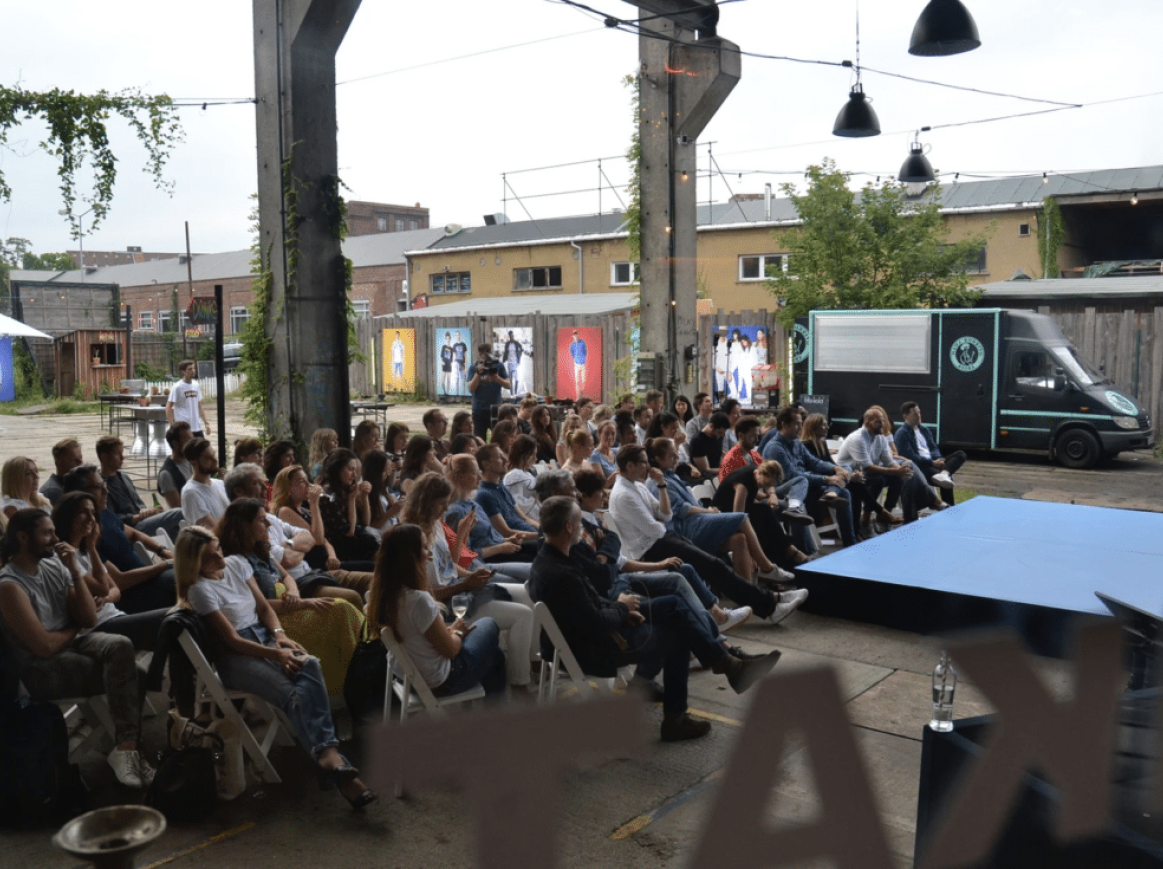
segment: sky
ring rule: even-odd
[[[1038,0],[966,0],[984,42],[978,50],[942,59],[909,56],[908,39],[925,0],[860,0],[805,3],[786,0],[737,0],[721,4],[718,33],[746,52],[836,62],[855,59],[858,12],[863,87],[880,119],[882,136],[858,139],[834,138],[830,130],[855,78],[849,68],[743,56],[742,78],[699,139],[699,201],[726,201],[732,193],[762,193],[765,184],[803,183],[804,168],[830,156],[859,183],[898,172],[916,129],[932,126],[920,137],[937,172],[973,177],[1163,164],[1158,120],[1163,90],[1152,40],[1163,28],[1163,2],[1152,0]],[[638,36],[603,26],[601,19],[557,0],[429,0],[420,4],[364,0],[337,56],[338,159],[348,198],[429,207],[432,226],[481,224],[485,215],[504,211],[512,220],[596,213],[625,205],[626,151],[633,130],[630,94],[622,80],[638,68]],[[196,101],[254,97],[251,4],[240,0],[203,0],[197,5],[120,0],[115,4],[55,0],[51,3],[7,3],[0,84],[35,90],[113,91],[130,87]],[[165,171],[174,191],[158,191],[144,171],[145,153],[124,124],[109,122],[120,171],[109,216],[95,231],[82,219],[87,250],[183,250],[186,221],[195,253],[244,249],[250,244],[249,197],[257,189],[254,108],[250,104],[182,108],[183,137]],[[0,162],[13,196],[0,204],[0,238],[27,237],[38,254],[75,248],[62,208],[54,160],[39,150],[44,127],[29,122],[10,131]],[[977,124],[966,122],[1055,108],[1048,104],[952,89],[890,77],[876,71],[1085,107]],[[637,9],[623,0],[588,0],[605,15],[632,20]]]

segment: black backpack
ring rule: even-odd
[[[162,759],[146,795],[145,804],[162,812],[169,823],[191,823],[203,820],[214,810],[218,800],[215,753],[223,753],[223,740],[215,734],[202,731],[188,738],[185,747],[169,753]]]
[[[343,693],[346,705],[356,726],[380,723],[384,701],[387,672],[386,650],[380,639],[361,642],[355,649],[345,677]]]
[[[70,818],[84,811],[87,794],[77,766],[69,763],[67,729],[62,712],[54,703],[36,701],[26,696],[4,702],[0,707],[0,821],[8,825],[30,826]]]

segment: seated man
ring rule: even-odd
[[[704,621],[673,594],[644,601],[635,594],[622,594],[615,600],[601,597],[569,553],[583,535],[581,511],[575,500],[555,496],[543,504],[541,513],[546,541],[533,564],[529,587],[532,600],[545,602],[584,671],[597,676],[612,676],[621,665],[637,664],[636,678],[652,680],[660,670],[664,673],[664,715],[660,735],[665,742],[702,737],[711,729],[708,721],[692,719],[687,712],[687,684],[691,654],[717,674],[725,674],[736,693],[742,693],[769,672],[781,654],[774,650],[761,658],[744,661],[729,654],[710,634]]]
[[[521,536],[530,539],[538,536],[536,523],[520,510],[512,493],[502,482],[508,465],[506,457],[499,447],[493,444],[488,444],[477,451],[476,460],[481,472],[481,483],[474,499],[484,515],[502,537],[509,537],[519,532]]]
[[[749,606],[757,616],[777,624],[793,612],[807,597],[807,591],[799,590],[775,593],[757,586],[738,574],[719,558],[702,550],[688,539],[666,528],[665,522],[671,517],[668,491],[661,470],[651,467],[644,447],[633,445],[619,449],[618,456],[619,474],[609,497],[609,514],[627,556],[636,560],[661,561],[675,556],[694,567],[701,579],[716,593],[729,598],[737,604]],[[653,479],[658,488],[657,498],[645,485],[648,478]]]
[[[690,442],[689,452],[691,463],[699,469],[704,478],[717,475],[722,460],[724,436],[730,424],[729,417],[721,411],[716,411]]]
[[[194,439],[185,446],[183,453],[193,469],[193,475],[181,489],[182,512],[189,523],[202,525],[211,530],[215,528],[229,504],[229,498],[222,480],[217,478],[219,466],[216,454],[209,441],[204,439]]]
[[[689,444],[706,425],[709,421],[714,409],[713,397],[703,391],[694,395],[693,404],[694,415],[685,424],[686,441],[689,449]]]
[[[174,556],[153,538],[124,523],[108,506],[107,485],[96,466],[85,463],[66,474],[64,492],[83,491],[95,498],[101,530],[97,550],[100,558],[121,593],[119,607],[124,613],[136,614],[173,606],[177,601],[174,571],[170,562]],[[165,560],[147,566],[137,554],[133,546],[140,541],[146,549]]]
[[[82,449],[78,440],[74,438],[65,438],[52,447],[52,454],[55,466],[55,470],[40,488],[40,494],[46,498],[55,507],[57,503],[64,494],[63,483],[65,475],[74,468],[83,463]]]
[[[194,439],[189,423],[182,421],[176,423],[167,430],[165,437],[172,453],[162,464],[157,475],[157,491],[163,497],[170,508],[181,508],[180,492],[187,480],[193,476],[193,469],[183,452],[186,444]]]
[[[635,408],[633,412],[637,442],[641,444],[645,444],[647,432],[654,417],[654,412],[649,405],[644,404]]]
[[[472,497],[481,483],[481,472],[476,458],[468,455],[450,456],[446,476],[453,488],[452,502],[443,520],[452,528],[456,528],[469,512],[476,512],[477,518],[471,524],[468,543],[469,547],[477,552],[482,560],[490,564],[498,564],[514,562],[530,563],[536,555],[537,545],[531,538],[537,536],[537,532],[517,531],[508,536],[502,535],[493,524],[484,517],[483,510]]]
[[[107,484],[109,508],[125,523],[151,537],[159,528],[165,529],[171,540],[176,539],[183,514],[180,509],[165,510],[161,507],[147,508],[140,497],[132,480],[122,469],[124,458],[124,446],[121,440],[114,436],[104,436],[97,441],[96,448],[101,474]]]
[[[893,436],[898,453],[915,464],[931,484],[940,488],[943,502],[951,506],[955,504],[953,475],[965,462],[968,456],[962,451],[956,451],[947,456],[943,456],[929,428],[922,423],[921,409],[916,401],[905,401],[901,407],[904,424],[896,429]]]
[[[438,460],[442,461],[449,453],[449,443],[445,436],[449,425],[447,417],[440,408],[432,408],[424,413],[422,420],[426,433],[433,440],[433,450]]]
[[[930,502],[932,494],[922,477],[913,473],[914,467],[908,460],[898,459],[892,455],[886,437],[881,437],[882,421],[880,410],[870,407],[863,415],[861,427],[847,436],[842,443],[838,458],[842,462],[866,474],[866,486],[871,488],[891,481],[899,491],[904,523],[917,520],[918,511]]]
[[[94,596],[86,583],[73,546],[58,541],[51,518],[40,509],[23,509],[10,517],[0,553],[4,566],[0,573],[0,627],[19,676],[33,698],[48,701],[75,696],[105,693],[114,725],[116,744],[108,759],[119,782],[129,787],[144,788],[152,782],[154,772],[138,752],[143,694],[140,688],[133,644],[128,637],[89,630],[98,623]]]
[[[729,451],[735,444],[734,428],[743,416],[742,406],[739,400],[734,398],[727,398],[720,403],[719,411],[727,415],[728,423],[723,439],[723,452]]]
[[[842,467],[817,458],[808,451],[800,440],[804,417],[796,406],[787,406],[780,410],[776,418],[777,435],[770,440],[762,455],[763,459],[778,461],[786,477],[804,476],[809,484],[807,499],[809,510],[818,502],[836,511],[842,543],[846,546],[855,545],[856,539],[850,496],[845,487],[848,479],[848,471]],[[792,529],[799,549],[815,553],[816,548],[805,527]]]

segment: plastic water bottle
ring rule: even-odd
[[[958,677],[946,651],[942,651],[940,659],[932,674],[933,707],[932,718],[928,725],[936,732],[947,732],[953,730],[952,715],[953,701]]]

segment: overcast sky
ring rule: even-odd
[[[977,22],[984,45],[976,51],[948,58],[915,58],[907,53],[909,35],[925,0],[864,0],[859,4],[863,82],[881,122],[881,137],[838,139],[830,131],[854,79],[849,69],[743,57],[743,77],[703,135],[725,177],[700,178],[699,201],[798,180],[806,166],[830,155],[846,171],[896,175],[914,130],[1049,108],[1044,104],[964,92],[878,75],[878,70],[1039,99],[1088,104],[1084,108],[968,126],[952,126],[922,134],[938,172],[980,174],[1061,172],[1159,164],[1161,96],[1096,104],[1163,90],[1155,40],[1163,28],[1163,4],[1156,0],[1037,0],[965,0]],[[626,183],[625,152],[632,130],[629,94],[621,79],[638,68],[638,37],[604,27],[592,16],[554,0],[433,0],[411,3],[365,0],[338,55],[339,158],[348,198],[428,206],[433,225],[481,223],[483,214],[505,211],[516,220],[597,212],[599,205],[597,157],[613,185]],[[120,0],[113,4],[57,0],[5,5],[1,83],[30,89],[115,90],[133,86],[178,98],[253,97],[251,5],[243,0],[203,0],[198,5]],[[182,109],[184,136],[167,169],[174,195],[155,190],[141,170],[145,153],[122,124],[110,123],[120,172],[110,217],[84,241],[86,249],[182,250],[187,219],[194,251],[226,251],[249,246],[248,197],[256,188],[254,113],[251,105]],[[721,5],[719,34],[749,52],[837,62],[855,58],[856,1],[739,0]],[[0,160],[14,197],[0,206],[0,237],[28,237],[37,253],[75,247],[63,218],[54,162],[36,149],[44,130],[30,123],[12,132]],[[590,0],[589,5],[624,19],[637,14],[625,0]],[[525,169],[590,160],[580,167],[532,172]],[[614,191],[601,192],[601,210],[619,206]],[[707,147],[701,146],[700,170],[708,170]],[[505,204],[502,172],[512,187]]]

